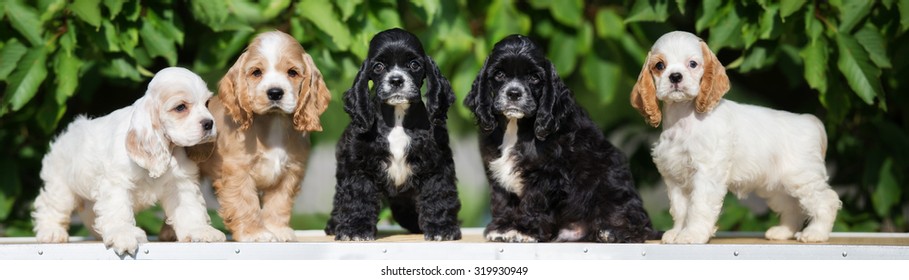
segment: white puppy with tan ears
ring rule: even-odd
[[[794,237],[803,242],[822,242],[828,240],[837,212],[841,205],[838,195],[828,185],[824,158],[827,145],[826,133],[823,124],[813,115],[797,114],[733,102],[721,97],[731,88],[724,68],[702,39],[688,32],[670,32],[658,39],[651,49],[631,95],[632,104],[655,128],[663,121],[663,131],[651,151],[654,161],[667,186],[674,225],[662,238],[663,243],[706,243],[715,232],[715,226],[726,194],[729,190],[741,197],[753,192],[766,199],[770,208],[780,214],[780,224],[769,229],[764,235],[770,240],[786,240]],[[657,100],[663,101],[662,114]]]
[[[151,81],[145,94],[132,105],[95,119],[79,116],[56,139],[43,159],[40,175],[45,184],[34,204],[34,228],[38,242],[46,243],[68,242],[67,230],[73,210],[78,209],[85,225],[119,255],[136,253],[139,244],[147,241],[146,233],[136,226],[135,212],[160,202],[180,241],[205,242],[218,242],[226,239],[224,234],[211,226],[199,185],[199,168],[186,155],[183,147],[211,141],[216,134],[212,116],[205,106],[212,94],[199,76],[184,68],[171,67],[159,71]]]

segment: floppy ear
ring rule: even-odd
[[[249,52],[244,52],[237,60],[234,64],[220,81],[218,86],[220,99],[233,120],[238,124],[241,131],[246,129],[251,125],[252,117],[251,105],[248,94],[247,83],[242,69]]]
[[[127,133],[126,144],[127,153],[131,160],[144,169],[148,170],[148,175],[152,178],[158,178],[169,169],[171,158],[170,143],[166,138],[163,132],[163,128],[159,118],[156,101],[149,98],[147,93],[145,97],[140,98],[134,105],[134,109],[130,121],[130,126]]]
[[[550,61],[547,75],[547,82],[540,98],[538,108],[536,113],[535,132],[537,138],[542,141],[549,135],[554,132],[559,130],[561,124],[564,120],[573,110],[571,92],[564,83],[559,76],[554,65]]]
[[[440,72],[440,70],[434,61],[428,56],[424,56],[425,60],[429,65],[427,73],[427,108],[430,119],[434,125],[445,125],[447,117],[447,112],[455,98],[449,82]]]
[[[644,117],[648,124],[654,127],[658,127],[661,121],[661,113],[656,96],[656,89],[653,80],[651,69],[651,59],[652,55],[649,51],[647,57],[638,78],[636,83],[633,88],[630,99],[633,107]]]
[[[369,80],[367,71],[370,63],[370,59],[366,59],[363,63],[356,76],[352,87],[346,91],[343,97],[344,101],[344,110],[350,115],[351,121],[350,125],[359,133],[367,132],[372,126],[375,120],[375,109],[370,99],[369,92]]]
[[[489,58],[487,58],[473,83],[470,91],[464,101],[464,105],[470,109],[475,114],[476,123],[480,129],[481,133],[487,134],[496,128],[496,120],[492,113],[493,108],[491,92],[489,88],[487,69],[489,65]]]
[[[326,109],[331,99],[331,95],[327,87],[324,82],[323,77],[320,71],[316,66],[309,54],[303,53],[303,60],[306,68],[305,70],[303,84],[300,91],[293,119],[295,129],[299,131],[322,131],[319,117]]]
[[[696,99],[696,110],[700,113],[705,113],[711,110],[728,91],[730,89],[730,85],[728,77],[723,66],[705,42],[700,42],[702,52],[704,59],[704,73],[700,82],[700,91]]]

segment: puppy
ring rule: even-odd
[[[827,240],[841,203],[837,195],[828,185],[824,158],[827,142],[824,126],[815,116],[805,114],[801,115],[755,106],[740,104],[721,98],[731,88],[724,68],[704,42],[693,34],[685,32],[670,32],[658,39],[650,51],[631,95],[632,104],[652,126],[657,127],[663,119],[663,131],[652,149],[653,160],[667,185],[674,225],[662,238],[663,243],[706,243],[712,235],[727,191],[731,191],[742,197],[753,191],[766,199],[770,208],[780,214],[780,225],[772,227],[764,234],[770,240],[792,239],[808,218],[810,222],[796,239],[803,242],[822,242]],[[663,114],[658,106],[658,100],[663,101]]]
[[[509,242],[586,241],[609,242],[642,242],[653,234],[651,223],[636,189],[624,154],[608,142],[583,108],[577,105],[570,91],[561,80],[554,66],[543,54],[542,50],[527,37],[512,35],[495,44],[464,102],[474,114],[480,130],[480,149],[491,189],[492,220],[484,232],[486,240]]]
[[[342,135],[337,147],[337,184],[333,210],[325,231],[337,240],[351,240],[358,241],[375,239],[377,222],[382,199],[386,197],[394,218],[402,227],[414,233],[423,233],[426,240],[456,240],[462,238],[456,216],[460,208],[455,181],[455,172],[446,124],[446,112],[455,99],[449,84],[431,58],[425,54],[422,44],[412,33],[399,29],[391,29],[379,33],[371,40],[367,58],[363,63],[351,88],[344,94],[345,110],[351,117],[351,123]],[[427,85],[426,102],[422,101],[420,89],[425,78]],[[371,95],[368,85],[370,79],[374,84],[375,95]]]
[[[152,79],[144,96],[131,105],[94,120],[81,115],[50,145],[50,149],[43,159],[40,175],[45,184],[34,203],[34,230],[39,243],[59,243],[68,241],[67,229],[72,211],[78,208],[85,226],[119,255],[136,253],[139,244],[147,242],[146,233],[136,226],[135,213],[160,201],[165,212],[170,218],[166,222],[174,227],[176,238],[182,241],[205,242],[225,241],[225,235],[212,227],[199,186],[199,171],[195,163],[188,159],[183,147],[212,141],[216,134],[212,116],[205,106],[212,94],[199,76],[183,68],[172,67],[161,70]]]
[[[311,57],[293,37],[278,31],[259,34],[219,82],[219,94],[209,106],[220,132],[215,143],[191,147],[189,151],[199,163],[204,176],[210,177],[221,207],[218,211],[236,242],[284,242],[297,240],[289,224],[295,196],[299,189],[307,162],[310,145],[309,132],[322,130],[319,118],[330,102],[330,93]]]

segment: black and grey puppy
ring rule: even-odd
[[[542,53],[541,49],[525,36],[512,35],[496,43],[464,103],[474,114],[481,133],[480,147],[489,182],[492,187],[492,220],[484,232],[486,240],[510,242],[586,241],[609,242],[641,242],[654,235],[650,221],[637,191],[624,154],[608,142],[584,109],[577,105],[571,92],[562,81],[553,65]]]
[[[379,33],[371,40],[367,59],[363,62],[352,87],[344,95],[344,109],[352,119],[337,145],[337,184],[333,210],[325,232],[339,240],[374,240],[376,235],[376,226],[383,198],[387,199],[394,218],[403,228],[415,233],[423,233],[426,240],[456,240],[461,238],[457,216],[460,206],[455,181],[455,172],[446,124],[447,111],[455,99],[449,83],[430,57],[426,55],[420,41],[412,34],[401,29],[391,29]],[[427,88],[424,104],[420,91],[425,77]],[[375,95],[370,94],[369,80],[374,82]]]

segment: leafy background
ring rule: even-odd
[[[628,153],[639,189],[660,192],[661,180],[649,156],[649,147],[660,130],[649,128],[629,105],[628,96],[650,44],[666,31],[685,30],[701,35],[726,65],[734,87],[726,98],[796,112],[817,114],[826,124],[830,146],[827,157],[832,183],[844,202],[835,231],[909,231],[909,190],[909,146],[907,96],[909,52],[909,0],[751,1],[728,0],[560,1],[463,0],[451,1],[280,0],[255,2],[247,0],[206,1],[36,0],[0,0],[0,147],[0,236],[31,236],[30,205],[42,184],[38,175],[41,159],[50,141],[76,114],[103,115],[137,100],[154,71],[177,64],[201,74],[212,88],[255,33],[277,29],[293,34],[314,57],[334,97],[322,119],[325,131],[314,136],[315,145],[333,145],[348,121],[339,103],[366,53],[368,41],[377,31],[400,26],[418,35],[451,82],[459,100],[449,113],[453,139],[474,139],[475,127],[467,109],[460,105],[492,44],[510,33],[528,34],[548,50],[548,55],[579,100],[615,144]],[[729,198],[719,224],[721,230],[764,230],[778,218],[750,202]],[[488,207],[485,199],[470,199],[461,214],[465,226],[484,226]],[[664,201],[650,201],[647,205],[657,229],[667,229],[672,225]],[[139,213],[138,223],[150,233],[157,233],[161,215],[153,211]],[[299,228],[321,228],[325,215],[294,223]]]

